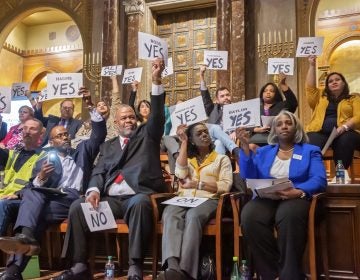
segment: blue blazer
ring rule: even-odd
[[[316,193],[324,191],[327,185],[326,173],[319,147],[308,144],[296,144],[293,153],[290,163],[289,172],[289,178],[293,183],[295,187],[304,191],[309,197]],[[241,176],[244,178],[261,179],[268,179],[272,178],[270,175],[270,171],[278,151],[280,145],[267,145],[257,149],[256,154],[250,152],[248,157],[241,149],[239,163]]]

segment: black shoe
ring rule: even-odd
[[[66,270],[58,276],[51,278],[53,280],[91,280],[93,279],[91,275],[89,270],[87,269],[82,272],[74,274],[71,270]]]
[[[0,274],[0,280],[23,280],[22,276],[20,272],[19,272],[12,273],[5,271]]]
[[[0,237],[0,249],[6,253],[9,254],[24,254],[30,256],[34,255],[38,255],[40,251],[40,247],[37,241],[33,238],[31,238],[23,234],[17,234],[13,237]]]

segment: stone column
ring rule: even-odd
[[[119,8],[117,0],[104,0],[104,9],[103,32],[102,60],[102,66],[108,66],[115,65],[119,64],[118,58],[118,54],[119,22]],[[109,93],[112,87],[111,79],[108,77],[104,77],[102,80],[102,90],[101,97],[105,98],[105,99],[109,98]]]
[[[244,0],[231,0],[231,19],[232,17],[231,26],[231,54],[229,58],[230,63],[231,75],[231,90],[233,98],[233,102],[240,101],[245,99],[245,56],[246,58],[245,51],[245,7]]]
[[[127,46],[125,62],[126,62],[126,68],[131,68],[138,67],[138,33],[141,29],[141,24],[142,24],[145,6],[144,0],[124,0],[123,4],[125,7],[125,12],[127,16],[127,36],[126,34],[127,41]],[[123,102],[128,103],[130,89],[130,85],[124,88],[123,97]]]
[[[217,27],[217,50],[223,50],[228,51],[230,55],[231,44],[230,42],[231,22],[231,2],[228,0],[216,0],[216,5]],[[230,88],[230,83],[231,63],[229,63],[229,71],[217,71],[217,87],[221,87],[224,86]],[[229,56],[229,62],[231,59]]]

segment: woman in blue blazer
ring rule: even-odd
[[[286,177],[291,180],[295,188],[277,192],[279,199],[272,199],[256,197],[245,205],[241,214],[242,228],[244,236],[254,260],[255,269],[262,279],[305,279],[302,270],[302,258],[306,244],[308,212],[312,195],[316,193],[324,191],[327,184],[325,170],[320,149],[315,146],[306,143],[308,139],[297,117],[288,111],[282,111],[274,118],[268,139],[269,145],[257,149],[255,155],[249,148],[249,135],[245,129],[237,129],[237,136],[241,142],[241,147],[239,163],[242,178],[250,178],[265,179]],[[274,226],[277,230],[277,241],[274,236]]]

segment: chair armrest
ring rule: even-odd
[[[154,222],[156,222],[157,223],[161,218],[162,211],[164,207],[160,208],[161,202],[165,201],[175,196],[177,196],[173,193],[158,193],[150,195],[150,197],[153,209],[153,214]]]

